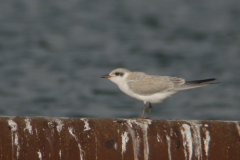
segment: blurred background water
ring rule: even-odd
[[[10,1],[2,0],[0,6],[0,115],[15,116],[57,116],[80,117],[123,118],[141,117],[143,103],[129,97],[121,92],[116,85],[106,79],[100,79],[100,76],[120,67],[135,71],[140,71],[152,74],[180,77],[190,80],[213,78],[217,78],[220,84],[181,92],[168,99],[160,104],[153,104],[152,119],[204,119],[240,120],[240,41],[240,0],[205,0],[199,1],[177,0],[162,1],[156,0],[67,0],[14,0]]]

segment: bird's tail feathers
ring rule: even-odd
[[[213,78],[209,78],[211,79],[197,80],[191,81],[187,81],[186,80],[185,85],[197,85],[201,84],[199,85],[208,84],[216,84],[220,82],[210,83],[205,83],[208,82],[214,81],[217,79]]]
[[[201,87],[213,84],[217,84],[221,82],[208,83],[206,82],[210,82],[216,80],[215,78],[210,78],[212,79],[197,80],[190,81],[186,81],[185,84],[181,85],[178,87],[176,87],[176,90],[180,91],[181,90],[191,89],[194,88]]]

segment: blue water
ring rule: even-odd
[[[199,1],[192,1],[174,0],[166,1],[146,0],[141,2],[132,0],[123,1],[101,0],[78,1],[76,0],[64,1],[16,0],[1,2],[0,9],[0,115],[15,116],[57,116],[80,117],[123,118],[141,117],[143,103],[129,97],[121,92],[116,85],[106,79],[101,79],[100,76],[120,67],[135,71],[140,71],[153,74],[180,77],[189,80],[216,78],[222,83],[197,89],[184,91],[177,94],[160,104],[153,104],[152,119],[201,119],[240,120],[240,26],[240,0],[221,1],[217,0]]]

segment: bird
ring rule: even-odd
[[[160,103],[167,98],[168,98],[180,91],[209,85],[218,83],[220,82],[211,83],[207,83],[217,80],[214,78],[200,80],[186,81],[185,79],[181,78],[166,76],[150,75],[143,72],[132,72],[126,69],[122,68],[117,68],[112,71],[108,74],[103,75],[99,78],[106,78],[108,79],[117,85],[121,91],[131,97],[141,101],[144,103],[142,115],[142,119],[144,119],[144,115],[146,108],[146,104],[149,103],[149,108],[148,117],[145,119],[150,119],[150,115],[151,113],[152,107],[151,103]]]

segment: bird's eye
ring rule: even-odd
[[[115,75],[118,76],[123,76],[124,74],[120,72],[115,72]]]

